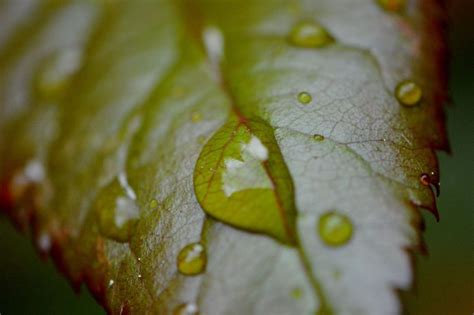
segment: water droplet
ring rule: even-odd
[[[156,199],[152,199],[149,204],[149,208],[152,209],[154,209],[158,208],[159,204],[157,200]]]
[[[202,119],[202,114],[199,112],[193,112],[191,116],[191,118],[192,122],[196,123],[201,121]]]
[[[377,0],[378,3],[384,10],[392,12],[398,12],[402,11],[405,7],[406,3],[406,0]]]
[[[70,82],[73,75],[76,73],[80,66],[81,62],[81,54],[79,50],[75,49],[67,49],[67,50],[56,52],[46,57],[42,63],[36,75],[35,86],[39,95],[44,98],[57,98],[63,92]]]
[[[137,258],[138,262],[141,262],[141,258],[139,257]]]
[[[197,305],[193,303],[187,303],[179,305],[175,310],[174,309],[173,315],[197,315],[199,314],[199,310]]]
[[[324,242],[328,245],[335,246],[339,246],[344,244],[348,242],[352,236],[353,230],[353,226],[349,218],[342,214],[338,213],[334,211],[331,211],[324,214],[320,217],[318,227],[320,236]]]
[[[177,266],[180,273],[190,276],[197,275],[203,272],[205,269],[207,261],[207,257],[206,252],[204,246],[200,243],[191,243],[183,248],[178,255],[177,260]]]
[[[313,134],[313,139],[314,141],[318,141],[319,142],[324,140],[325,138],[324,136],[319,134],[315,134],[314,136]]]
[[[267,234],[286,244],[295,244],[294,226],[295,210],[292,195],[293,190],[286,165],[281,156],[270,126],[262,122],[243,122],[238,118],[231,118],[206,144],[203,148],[195,168],[194,179],[194,185],[197,197],[205,212],[217,219],[232,226]],[[287,196],[282,205],[276,196],[281,195]],[[250,203],[243,203],[242,200],[254,200]],[[224,143],[222,139],[230,139]],[[274,177],[278,179],[273,182]]]
[[[299,287],[295,287],[291,292],[291,296],[296,299],[301,299],[301,298],[303,295],[303,290]]]
[[[334,41],[333,37],[328,33],[324,27],[317,23],[313,21],[304,21],[295,25],[292,29],[289,36],[289,40],[293,45],[301,47],[311,48],[315,48],[322,47],[331,43]]]
[[[298,101],[302,104],[304,105],[309,104],[312,100],[312,95],[307,92],[300,92],[297,97]]]
[[[422,97],[422,91],[420,87],[414,82],[410,80],[406,80],[399,83],[395,90],[395,96],[400,103],[405,106],[409,107],[417,105],[420,101]]]
[[[119,242],[127,242],[134,230],[139,217],[139,209],[135,201],[130,198],[118,180],[114,180],[113,182],[103,189],[97,198],[95,205],[95,208],[98,213],[98,222],[100,234],[113,239]]]
[[[431,180],[430,175],[426,173],[422,173],[420,176],[420,181],[423,185],[428,186],[431,184]]]

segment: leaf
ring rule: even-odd
[[[41,254],[49,254],[77,288],[84,282],[110,313],[156,313],[249,314],[391,314],[401,312],[395,289],[408,289],[413,279],[407,250],[420,246],[421,206],[437,214],[432,186],[439,180],[435,149],[447,149],[441,107],[446,98],[442,30],[442,7],[435,1],[419,1],[405,8],[393,2],[361,0],[333,1],[190,1],[162,1],[87,2],[83,1],[5,2],[0,6],[0,205],[20,227],[31,234]]]

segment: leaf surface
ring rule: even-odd
[[[413,277],[407,250],[420,246],[421,206],[437,214],[433,191],[439,180],[435,149],[447,148],[442,118],[442,104],[445,99],[441,7],[436,1],[414,1],[399,12],[381,2],[365,0],[271,1],[160,1],[89,2],[85,1],[4,2],[0,8],[0,32],[0,151],[1,205],[18,225],[31,233],[41,253],[50,254],[76,287],[85,282],[110,313],[173,313],[199,311],[203,314],[394,314],[401,311],[395,289],[409,289]],[[421,101],[410,107],[402,105],[394,95],[398,84],[407,80],[415,82],[422,92]]]

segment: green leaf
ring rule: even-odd
[[[368,0],[254,1],[53,1],[9,1],[0,3],[0,205],[33,239],[41,254],[49,254],[76,287],[84,282],[109,312],[153,313],[258,314],[393,314],[401,311],[395,289],[408,289],[413,280],[408,250],[420,246],[421,207],[437,213],[432,186],[437,186],[439,179],[435,149],[447,148],[441,109],[446,97],[444,73],[444,46],[441,35],[442,9],[438,4],[421,1],[406,7],[401,3]]]

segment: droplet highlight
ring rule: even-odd
[[[335,211],[331,211],[324,214],[319,218],[318,231],[321,238],[325,244],[332,246],[340,246],[345,244],[351,239],[353,232],[353,226],[351,220],[346,216]]]
[[[289,39],[290,43],[294,45],[299,47],[310,48],[319,48],[327,45],[335,41],[334,39],[327,31],[322,25],[313,21],[305,21],[295,24],[290,32]]]
[[[173,315],[199,315],[199,310],[197,305],[193,303],[186,303],[180,305],[174,310]]]
[[[198,242],[187,245],[183,248],[178,255],[177,260],[177,266],[180,273],[184,275],[191,276],[197,275],[203,272],[205,269],[207,261],[207,257],[204,245]]]
[[[400,103],[405,106],[410,107],[417,105],[421,101],[422,95],[422,89],[414,82],[410,80],[405,80],[407,81],[400,82],[397,86],[395,90],[395,96]]]
[[[297,97],[298,101],[302,104],[305,105],[309,104],[312,100],[312,95],[307,92],[300,92]]]
[[[428,186],[431,184],[431,180],[430,175],[426,173],[422,173],[420,176],[420,181],[423,185]]]

